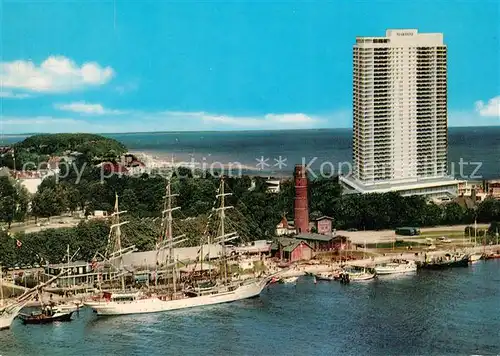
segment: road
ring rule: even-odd
[[[336,232],[338,236],[339,235],[348,237],[353,243],[362,244],[366,242],[368,244],[373,243],[392,242],[397,238],[405,238],[405,236],[396,235],[394,230],[366,231],[354,231],[356,232],[340,230]],[[443,236],[446,236],[446,232],[463,232],[468,225],[455,225],[451,226],[440,226],[425,228],[420,229],[422,236],[430,232],[443,231]],[[487,228],[490,226],[487,224],[478,224],[477,227],[480,228]]]
[[[68,227],[73,227],[77,225],[81,220],[80,218],[71,217],[67,216],[63,216],[59,217],[51,217],[49,222],[45,219],[40,219],[36,225],[33,220],[26,223],[16,223],[11,226],[11,232],[15,233],[18,232],[32,233],[41,231],[47,229],[54,229]]]

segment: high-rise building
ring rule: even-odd
[[[398,190],[405,194],[448,195],[456,195],[458,182],[447,177],[447,48],[443,41],[443,33],[419,33],[414,28],[406,30],[386,30],[386,37],[357,37],[353,50],[353,163],[352,176],[340,178],[348,186],[360,192],[378,192]]]

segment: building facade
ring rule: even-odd
[[[438,182],[436,194],[445,193],[456,194],[457,182],[447,177],[447,49],[443,41],[443,33],[419,33],[414,29],[408,30],[386,30],[386,37],[357,37],[353,50],[353,167],[351,176],[340,178],[348,186],[360,192],[371,192],[388,185],[400,186],[399,190],[405,190],[405,185],[423,182]]]
[[[314,220],[314,226],[318,234],[327,235],[332,235],[333,227],[333,218],[327,216],[323,216]]]

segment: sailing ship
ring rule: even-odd
[[[375,271],[377,275],[399,274],[404,273],[411,273],[417,271],[417,265],[414,261],[402,260],[395,260],[395,261],[388,263],[375,266]]]
[[[231,194],[224,192],[224,179],[222,178],[216,197],[221,200],[220,207],[216,209],[220,217],[220,235],[214,238],[213,242],[222,245],[222,253],[220,257],[222,264],[220,279],[216,284],[205,287],[197,286],[186,286],[178,292],[175,280],[175,269],[176,262],[172,262],[173,258],[172,248],[179,241],[179,237],[173,239],[172,230],[172,218],[171,213],[175,209],[171,207],[171,181],[167,180],[167,205],[166,234],[167,240],[162,242],[160,248],[166,248],[170,250],[167,268],[171,268],[173,283],[173,293],[165,295],[153,294],[149,296],[141,292],[131,293],[127,295],[115,293],[105,293],[103,300],[84,303],[89,306],[99,315],[118,315],[163,312],[173,310],[217,304],[231,302],[258,296],[272,277],[265,277],[240,281],[231,279],[228,273],[225,243],[238,238],[236,233],[225,233],[225,211],[231,207],[225,205],[225,197]],[[201,264],[204,257],[201,247],[199,256]],[[200,241],[202,247],[204,241]]]

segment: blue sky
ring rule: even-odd
[[[498,1],[332,1],[272,1],[71,1],[18,1],[4,0],[0,2],[1,24],[0,53],[1,99],[0,131],[4,133],[45,132],[102,132],[305,128],[351,127],[352,46],[356,36],[384,36],[386,28],[416,28],[421,32],[443,32],[449,53],[449,126],[499,125],[500,85],[499,53],[500,15]]]

